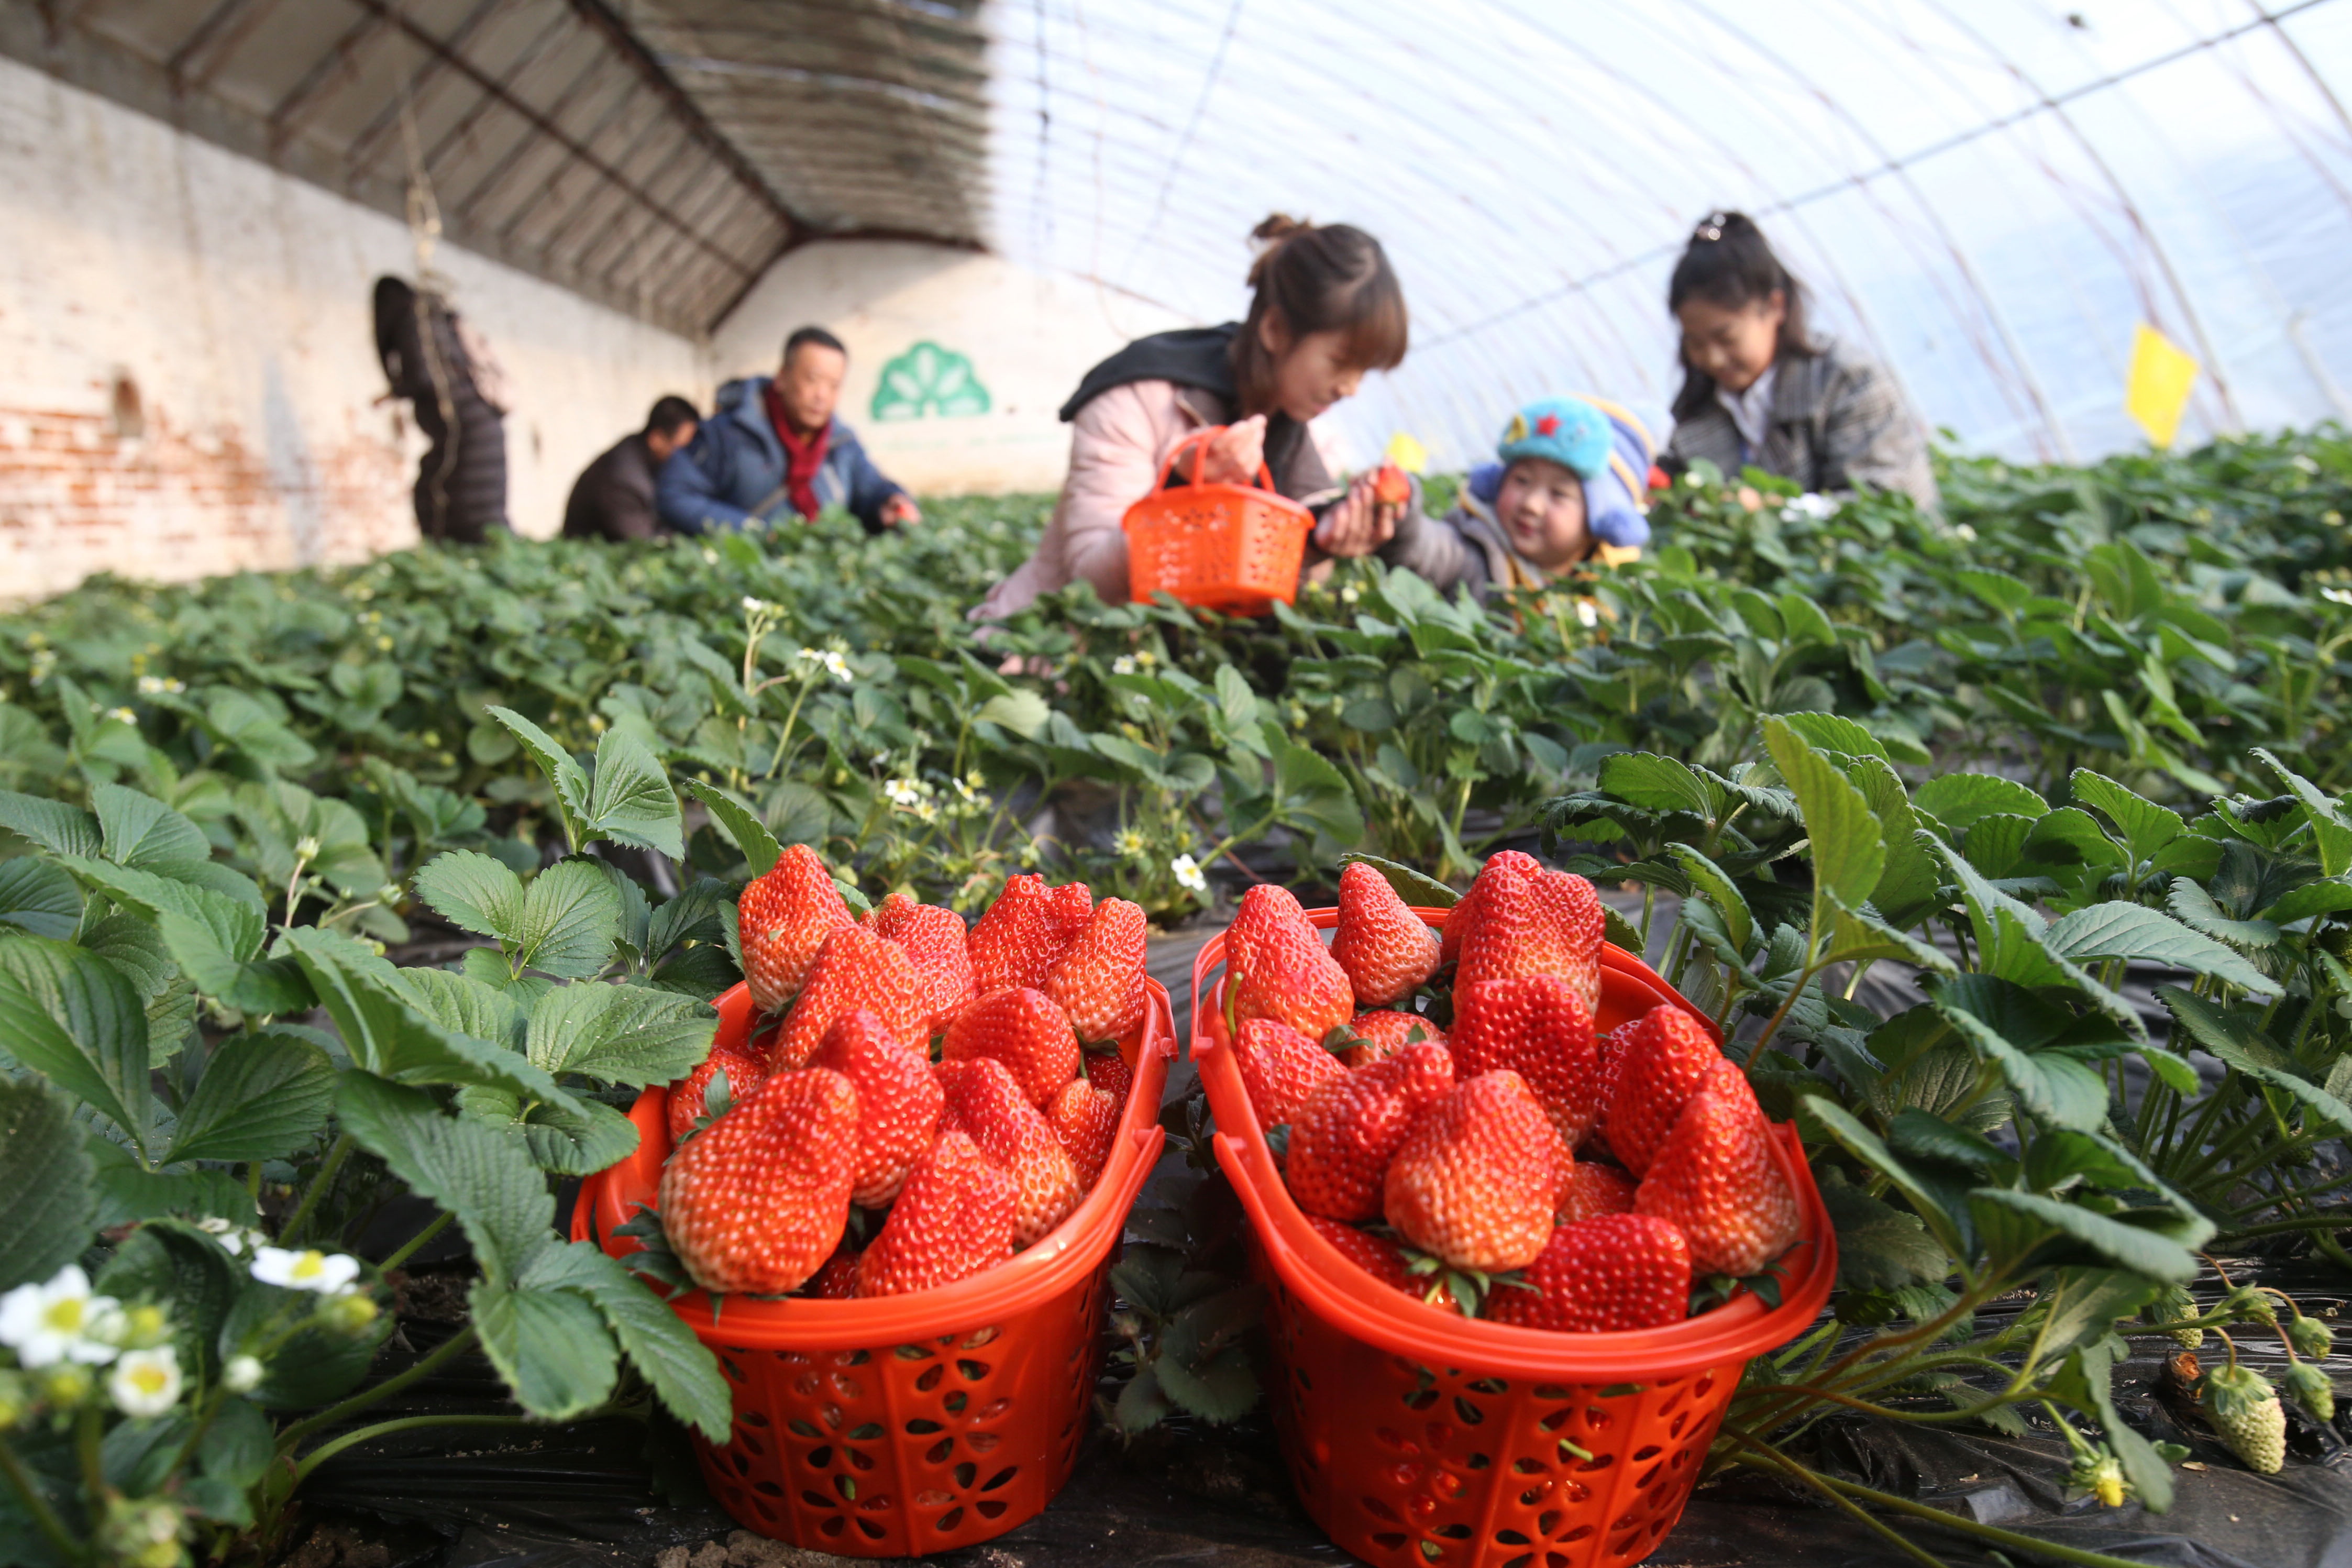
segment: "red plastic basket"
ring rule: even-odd
[[[1827,1300],[1836,1270],[1834,1237],[1792,1129],[1779,1128],[1778,1152],[1804,1206],[1806,1237],[1789,1257],[1780,1308],[1746,1294],[1696,1319],[1660,1330],[1570,1335],[1465,1319],[1371,1281],[1309,1226],[1289,1194],[1262,1136],[1225,1035],[1219,990],[1207,982],[1224,956],[1221,934],[1195,960],[1192,1052],[1215,1114],[1217,1155],[1251,1215],[1254,1264],[1270,1296],[1267,1321],[1281,1379],[1268,1398],[1305,1508],[1341,1549],[1379,1568],[1621,1568],[1648,1556],[1678,1521],[1747,1361],[1806,1331]],[[1605,946],[1598,1025],[1605,1029],[1665,1002],[1705,1016],[1637,958]],[[1336,910],[1307,911],[1318,928],[1336,925]],[[1435,927],[1444,910],[1414,911]]]
[[[1263,463],[1259,471],[1260,487],[1192,480],[1171,489],[1167,483],[1175,464],[1188,448],[1204,447],[1223,427],[1213,427],[1186,437],[1171,454],[1153,491],[1133,504],[1124,515],[1131,597],[1140,603],[1163,591],[1185,604],[1237,615],[1267,615],[1274,601],[1294,602],[1306,541],[1315,523],[1307,508],[1276,492]]]
[[[1165,1140],[1156,1117],[1175,1040],[1167,992],[1154,983],[1139,1035],[1120,1044],[1135,1077],[1111,1157],[1079,1207],[1047,1237],[988,1273],[941,1289],[867,1301],[727,1300],[719,1311],[700,1290],[678,1296],[671,1306],[719,1358],[735,1395],[733,1439],[722,1447],[694,1439],[705,1479],[726,1510],[748,1530],[815,1550],[860,1556],[914,1556],[967,1546],[996,1537],[1041,1512],[1069,1478],[1086,1429],[1098,1362],[1105,1278],[1127,1215]],[[572,1233],[623,1257],[637,1245],[613,1233],[656,1200],[667,1152],[667,1089],[651,1088],[630,1111],[643,1140],[634,1155],[583,1184]],[[719,1045],[741,1045],[757,1017],[740,984],[718,999]]]

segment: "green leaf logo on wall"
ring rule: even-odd
[[[919,342],[884,366],[869,410],[875,420],[899,421],[932,416],[950,417],[983,415],[990,411],[992,400],[966,356],[926,340]]]

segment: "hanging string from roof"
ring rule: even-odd
[[[408,165],[405,208],[415,255],[415,276],[412,297],[420,352],[441,421],[440,460],[424,476],[434,516],[446,520],[448,512],[448,483],[457,461],[457,423],[453,371],[444,356],[435,318],[436,310],[446,310],[446,282],[430,266],[443,231],[437,202],[424,156],[415,110],[413,73],[402,68],[395,58],[401,131]],[[391,14],[395,35],[406,34],[403,0],[393,0]]]

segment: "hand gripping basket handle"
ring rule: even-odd
[[[1188,448],[1199,446],[1203,461],[1207,444],[1230,427],[1225,426],[1206,426],[1183,437],[1171,452],[1163,465],[1156,490],[1166,490],[1174,467]],[[1262,458],[1257,470],[1258,488],[1272,491],[1276,489],[1269,469]],[[1200,485],[1202,462],[1196,462],[1186,483],[1187,488]]]

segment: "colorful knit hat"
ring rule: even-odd
[[[1527,458],[1541,458],[1566,467],[1589,482],[1600,475],[1607,464],[1612,442],[1609,418],[1591,404],[1577,398],[1549,397],[1530,404],[1515,413],[1498,442],[1497,456],[1506,465]]]
[[[1658,447],[1652,431],[1664,423],[1601,398],[1551,397],[1532,403],[1514,416],[1498,446],[1499,463],[1491,469],[1473,470],[1471,489],[1481,501],[1492,505],[1505,467],[1524,458],[1544,458],[1572,469],[1585,481],[1588,528],[1600,543],[1619,548],[1646,545],[1652,534],[1646,519],[1649,472]]]

